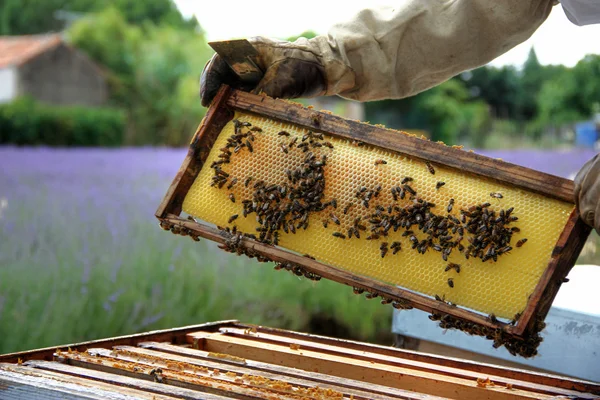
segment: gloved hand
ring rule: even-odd
[[[263,79],[254,87],[243,83],[222,59],[216,53],[206,65],[203,71],[200,82],[200,95],[203,106],[208,106],[216,94],[221,84],[227,84],[235,88],[256,93],[262,92],[274,98],[286,98],[313,97],[325,94],[327,87],[325,69],[316,49],[310,46],[308,40],[302,38],[293,43],[259,37],[248,39],[258,53],[258,65],[265,73]]]
[[[574,179],[575,185],[575,203],[580,213],[582,220],[594,228],[600,235],[600,155],[597,154],[583,166]]]

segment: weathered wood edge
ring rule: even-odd
[[[201,350],[225,353],[239,357],[306,370],[315,368],[322,372],[350,379],[359,379],[365,382],[385,385],[403,390],[409,390],[419,393],[450,398],[475,400],[486,399],[538,399],[543,398],[550,399],[552,395],[545,395],[530,392],[516,388],[510,391],[500,388],[494,390],[478,385],[475,379],[467,378],[412,369],[399,365],[385,365],[374,361],[370,362],[345,355],[332,356],[326,353],[317,352],[300,348],[296,350],[289,347],[254,341],[248,338],[242,338],[215,333],[199,334],[190,334],[187,342],[197,344]]]
[[[306,371],[274,364],[265,363],[249,359],[244,359],[246,364],[241,364],[235,361],[224,359],[217,360],[228,368],[242,366],[258,372],[268,372],[275,371],[283,377],[289,377],[309,380],[321,384],[334,384],[352,390],[366,390],[376,394],[397,398],[418,399],[442,399],[437,397],[402,390],[380,385],[371,384],[367,384],[361,381],[338,377],[334,375],[328,375],[310,371]],[[140,343],[141,347],[162,352],[171,355],[181,355],[192,360],[197,360],[203,363],[210,361],[215,361],[215,358],[208,356],[209,352],[197,349],[163,344],[154,342]]]
[[[404,349],[345,339],[334,338],[318,335],[258,325],[248,324],[241,322],[234,325],[249,330],[254,328],[259,332],[275,334],[291,338],[295,338],[337,346],[384,355],[403,358],[410,360],[439,365],[453,368],[469,370],[483,374],[496,375],[508,378],[534,383],[587,393],[600,394],[600,384],[575,378],[566,377],[522,369],[511,368],[503,366],[456,358]]]
[[[458,369],[434,363],[424,363],[419,361],[361,350],[357,350],[350,348],[329,343],[321,343],[316,341],[263,332],[249,332],[239,327],[224,327],[219,329],[219,333],[239,338],[253,340],[274,345],[287,346],[297,343],[301,349],[313,351],[328,355],[338,355],[368,361],[374,361],[378,363],[399,366],[413,370],[432,373],[466,379],[482,378],[479,372],[465,369]],[[491,373],[489,377],[495,384],[512,384],[520,389],[538,393],[568,396],[575,396],[580,394],[576,391],[520,380],[515,380]],[[196,335],[194,332],[188,335]]]
[[[573,181],[467,151],[462,150],[396,131],[355,121],[313,110],[285,101],[234,90],[227,100],[227,105],[233,108],[295,124],[306,128],[323,132],[339,138],[359,141],[415,158],[436,163],[495,180],[573,204],[574,185]]]
[[[561,285],[569,272],[572,268],[586,241],[592,229],[580,218],[576,209],[571,214],[567,223],[556,244],[552,254],[552,258],[548,266],[542,275],[535,289],[530,298],[521,318],[518,323],[516,333],[521,335],[528,331],[533,332],[536,328],[536,322],[540,322],[544,320]]]
[[[509,334],[514,335],[515,327],[499,321],[495,323],[489,320],[486,316],[451,305],[422,295],[349,272],[291,252],[274,246],[264,244],[248,238],[243,238],[240,245],[249,250],[257,253],[274,262],[290,262],[298,265],[310,272],[324,278],[348,285],[348,286],[363,289],[367,292],[376,293],[380,297],[387,298],[430,313],[443,313],[493,329],[501,329]],[[170,215],[163,219],[167,224],[179,226],[200,237],[223,244],[227,242],[227,237],[222,234],[220,230],[200,223],[184,219],[174,215]]]
[[[135,345],[140,342],[145,341],[151,341],[177,343],[184,343],[186,334],[199,330],[206,329],[217,331],[220,327],[231,326],[237,323],[237,320],[223,320],[195,325],[180,327],[181,328],[151,331],[137,334],[121,336],[116,337],[62,345],[0,355],[0,363],[17,363],[20,359],[23,363],[28,360],[42,360],[51,361],[55,352],[59,349],[66,351],[68,348],[82,352],[92,347],[109,347],[120,345]]]
[[[111,357],[117,360],[131,361],[137,355],[159,358],[163,361],[185,362],[195,366],[204,367],[212,370],[217,369],[227,372],[231,371],[239,375],[249,374],[275,380],[284,381],[291,384],[307,388],[314,387],[316,382],[320,383],[318,387],[343,392],[348,395],[353,395],[355,399],[388,400],[391,395],[374,391],[365,383],[358,381],[354,386],[339,382],[339,378],[330,374],[330,379],[319,381],[312,380],[309,373],[304,376],[292,376],[285,373],[286,368],[275,364],[269,365],[269,369],[252,368],[247,359],[245,364],[230,362],[226,359],[222,359],[207,357],[194,357],[184,352],[165,352],[156,348],[133,346],[118,346],[113,350],[129,352],[127,355],[111,354],[111,350],[101,349],[102,357]],[[194,349],[193,352],[202,352]]]
[[[208,156],[214,142],[224,126],[231,118],[233,114],[225,104],[232,91],[228,86],[222,86],[219,91],[193,137],[187,154],[179,170],[166,193],[155,214],[156,218],[161,218],[170,213],[180,215],[182,204],[189,189],[196,178],[204,163]]]

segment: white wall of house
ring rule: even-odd
[[[15,98],[17,94],[17,72],[16,68],[12,67],[6,67],[4,68],[0,68],[0,103],[8,102]]]

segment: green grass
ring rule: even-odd
[[[392,308],[353,294],[351,288],[327,281],[315,282],[273,269],[273,264],[263,263],[222,252],[214,244],[204,240],[197,243],[161,230],[151,215],[143,215],[131,206],[126,207],[122,221],[117,214],[108,219],[99,212],[70,209],[82,219],[73,219],[64,213],[65,209],[41,193],[39,199],[10,205],[13,219],[19,221],[13,233],[2,239],[0,262],[0,354],[41,347],[226,319],[305,331],[310,329],[311,315],[326,316],[347,327],[351,337],[362,340],[375,340],[390,334]],[[117,229],[120,235],[113,237],[109,229]]]

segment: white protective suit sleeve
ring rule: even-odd
[[[464,71],[484,65],[530,37],[548,16],[556,0],[403,0],[395,7],[385,7],[362,10],[350,21],[334,25],[327,36],[319,36],[301,44],[310,48],[324,66],[327,83],[326,95],[339,95],[346,98],[362,101],[408,97],[433,87]]]
[[[560,0],[562,6],[566,15],[571,22],[579,26],[594,24],[600,23],[600,0]]]

